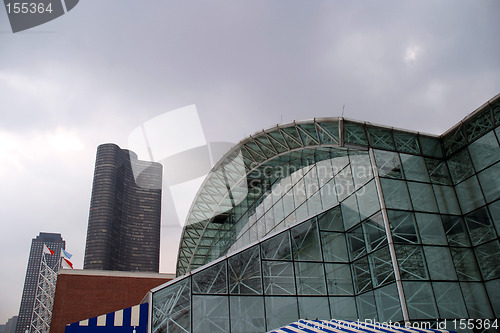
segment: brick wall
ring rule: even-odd
[[[59,273],[56,290],[51,325],[50,333],[63,333],[67,324],[94,317],[139,304],[149,290],[172,279],[174,275],[168,274],[155,274],[150,277],[139,274],[130,274],[130,276],[124,276],[123,272],[115,275],[116,272],[107,272],[108,276],[102,271],[94,275],[85,270],[81,270],[82,275],[77,272],[71,271],[71,274]]]

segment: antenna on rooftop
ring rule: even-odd
[[[342,117],[344,117],[345,103],[343,106],[342,113]]]

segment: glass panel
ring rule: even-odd
[[[440,138],[424,136],[420,135],[419,137],[423,155],[425,155],[438,158],[442,158],[443,156],[441,147],[441,143],[439,139]]]
[[[432,292],[431,284],[428,282],[403,282],[403,287],[405,294],[410,319],[432,319],[439,318],[437,311],[436,305],[434,301],[434,296]]]
[[[352,177],[351,168],[346,167],[335,176],[335,192],[337,193],[339,201],[342,201],[352,193],[354,192],[354,182]]]
[[[356,193],[359,209],[360,216],[362,220],[370,216],[379,210],[380,210],[379,200],[376,189],[375,182],[372,180],[362,188],[357,191]]]
[[[297,208],[295,212],[297,221],[302,221],[306,220],[309,216],[307,205],[308,204],[304,203],[299,207]]]
[[[293,149],[297,148],[302,146],[302,142],[300,136],[297,132],[295,126],[289,126],[291,127],[281,128],[283,136],[285,139],[289,147]]]
[[[414,210],[419,211],[436,212],[437,214],[438,210],[432,187],[430,184],[410,182],[408,182],[408,187],[410,194]]]
[[[230,299],[231,323],[231,332],[245,333],[254,332],[262,332],[266,331],[265,327],[264,298],[255,296],[231,296]]]
[[[393,284],[375,290],[374,293],[375,294],[376,306],[378,313],[379,321],[387,323],[390,322],[395,322],[403,320],[401,305],[397,288],[395,284]]]
[[[373,275],[373,279],[374,287],[377,287],[381,285],[390,283],[395,280],[394,271],[394,267],[393,267],[390,253],[388,247],[385,247],[376,251],[369,255],[369,261],[372,269]]]
[[[404,181],[390,179],[386,179],[382,178],[381,181],[382,188],[386,205],[387,208],[411,210],[411,207],[409,195],[406,185]]]
[[[296,207],[300,206],[304,201],[305,203],[306,197],[305,184],[303,179],[300,179],[293,187],[295,201],[295,205]]]
[[[152,329],[153,333],[160,332],[185,332],[191,330],[191,317],[190,286],[191,278],[187,278],[153,293],[153,300]]]
[[[355,301],[355,297],[330,297],[329,300],[330,300],[331,318],[341,318],[345,320],[356,320],[359,318],[357,313]]]
[[[321,203],[323,208],[326,209],[336,206],[338,203],[338,201],[336,193],[335,183],[333,179],[332,179],[327,183],[320,189]]]
[[[463,299],[461,292],[459,292],[460,288],[458,283],[450,282],[433,282],[432,285],[433,286],[437,304],[440,317],[438,318],[468,318],[468,316]]]
[[[295,125],[301,130],[298,130],[299,133],[304,143],[304,145],[317,145],[318,139],[318,137],[316,131],[316,126],[313,124],[301,124],[299,125]]]
[[[193,293],[200,293],[223,294],[227,293],[226,261],[221,262],[211,266],[193,275]]]
[[[265,294],[270,295],[284,295],[288,294],[292,295],[295,294],[295,284],[293,270],[293,266],[292,262],[263,261],[262,263],[264,279],[264,290]]]
[[[496,318],[500,318],[500,297],[497,296],[500,295],[500,279],[495,280],[491,281],[485,283],[485,284],[489,298],[493,308],[494,313]]]
[[[481,279],[480,273],[472,249],[455,247],[450,248],[458,278],[459,280],[464,281],[480,281]]]
[[[233,294],[262,294],[262,285],[259,249],[257,245],[251,248],[228,258],[229,291]]]
[[[444,149],[447,156],[449,156],[458,150],[465,146],[466,142],[465,133],[464,135],[462,126],[460,126],[449,133],[444,137],[443,142]]]
[[[415,154],[420,154],[419,141],[418,143],[417,135],[412,133],[395,131],[393,133],[396,146],[398,151],[403,152]]]
[[[474,140],[480,136],[487,131],[491,129],[493,124],[491,114],[490,108],[488,107],[475,114],[472,119],[469,118],[465,123],[465,129],[467,136],[468,141],[470,142]]]
[[[273,212],[276,226],[280,221],[281,221],[285,218],[283,207],[283,202],[284,201],[280,200],[276,202],[273,207]],[[273,196],[274,198],[274,195]]]
[[[364,222],[362,225],[366,239],[366,246],[369,252],[373,251],[387,244],[387,238],[384,224],[381,213],[377,214],[370,219]]]
[[[296,260],[310,260],[317,261],[321,260],[321,255],[318,231],[316,224],[311,221],[307,221],[291,229],[292,243],[292,248],[293,258]]]
[[[297,297],[265,297],[266,315],[266,322],[268,331],[287,325],[299,319],[298,312]]]
[[[399,155],[395,152],[391,152],[378,150],[374,150],[376,163],[377,165],[379,176],[383,177],[387,177],[399,179],[403,179],[402,165],[399,159]]]
[[[397,245],[396,243],[395,247],[397,259],[399,266],[400,271],[400,275],[403,280],[422,280],[428,278],[427,272],[425,267],[424,258],[421,247],[417,246],[405,245]]]
[[[347,152],[335,152],[336,156],[331,159],[333,168],[333,172],[335,176],[337,174],[346,167],[349,163],[349,159],[347,155]],[[350,172],[350,167],[349,170]]]
[[[356,294],[368,291],[373,289],[372,281],[367,257],[365,257],[351,264],[352,273],[353,275],[354,286]]]
[[[346,264],[331,264],[325,263],[326,278],[328,289],[328,295],[353,295],[353,286],[350,268],[350,265]]]
[[[363,320],[369,319],[374,320],[372,319],[378,320],[377,311],[374,295],[372,290],[371,292],[365,293],[356,297],[356,301],[358,308],[358,312],[360,321],[365,321]]]
[[[360,218],[358,205],[356,195],[352,195],[342,202],[341,205],[342,215],[344,223],[345,230],[347,230],[353,226],[360,222]]]
[[[394,243],[418,243],[418,238],[414,220],[413,213],[404,211],[398,211],[388,210],[388,216],[391,227],[393,239]]]
[[[300,318],[304,319],[308,318],[312,320],[314,319],[325,320],[330,320],[330,311],[328,302],[328,298],[324,297],[298,297],[299,312]]]
[[[497,233],[497,235],[500,235],[500,201],[495,201],[497,202],[492,203],[489,205],[488,206],[489,211],[491,215],[495,225]]]
[[[500,246],[498,240],[481,245],[474,249],[475,251],[482,274],[484,280],[488,280],[500,277],[500,255],[499,257],[500,250]]]
[[[331,143],[333,144],[338,143],[339,130],[337,122],[333,122],[331,123],[318,123],[319,126],[318,131],[319,136],[321,141],[321,143],[326,144]],[[330,136],[334,138],[332,140]]]
[[[431,181],[432,183],[446,185],[451,185],[451,181],[446,163],[443,161],[435,159],[426,158],[425,160]]]
[[[488,203],[500,198],[500,190],[499,192],[500,184],[500,163],[498,163],[485,170],[478,174],[479,181],[483,190],[485,198]]]
[[[439,215],[435,214],[416,213],[416,219],[421,241],[423,244],[442,245],[447,245],[447,242],[441,220]]]
[[[284,194],[282,199],[283,203],[283,208],[284,216],[288,216],[295,208],[294,201],[293,192],[294,191],[290,190]],[[288,188],[291,186],[289,182],[288,187]],[[290,178],[286,178],[289,180],[290,182]]]
[[[461,211],[455,191],[452,186],[438,185],[433,184],[433,187],[439,210],[440,213],[444,214],[448,214],[461,215]]]
[[[457,280],[457,277],[450,253],[447,247],[433,247],[425,246],[424,251],[431,279],[436,280]]]
[[[463,180],[474,174],[474,169],[472,165],[472,162],[468,153],[467,149],[464,149],[452,157],[448,161],[448,165],[453,182],[456,184],[460,183]]]
[[[205,295],[201,296],[193,295],[193,333],[207,333],[218,332],[225,333],[229,331],[229,315],[228,296],[211,296]]]
[[[367,127],[367,129],[370,141],[370,146],[374,148],[378,148],[388,150],[395,150],[395,146],[391,130],[383,128],[375,127]]]
[[[481,244],[497,237],[496,232],[493,226],[488,213],[487,208],[483,207],[465,216],[465,221],[468,228],[472,243],[473,246]]]
[[[495,125],[500,125],[500,103],[496,102],[498,103],[491,105],[492,110],[493,112]],[[497,127],[495,131],[496,131],[497,135],[498,135],[500,131],[500,127]]]
[[[321,232],[321,240],[323,251],[324,261],[331,262],[345,262],[349,261],[347,252],[347,248],[345,239],[345,235],[342,233],[325,232]]]
[[[477,178],[473,176],[459,184],[455,187],[460,205],[464,213],[469,212],[485,204],[483,196],[481,192]]]
[[[262,257],[268,259],[291,259],[291,248],[289,236],[289,231],[278,234],[278,235],[266,240],[261,243],[262,253]]]
[[[364,234],[361,226],[360,226],[345,234],[346,236],[349,250],[349,254],[351,261],[353,261],[362,256],[366,254],[366,249],[365,245]]]
[[[405,154],[400,154],[405,176],[407,180],[411,180],[425,182],[430,182],[430,180],[424,159],[420,156],[411,155]]]
[[[326,293],[325,277],[322,263],[302,262],[295,262],[295,267],[297,287],[297,293],[303,295],[325,295]]]
[[[476,170],[479,171],[492,164],[500,160],[500,148],[494,133],[491,131],[476,141],[470,144],[468,147],[471,158]]]
[[[361,124],[351,123],[344,121],[344,141],[347,143],[363,145],[367,146],[368,145],[368,141],[365,132],[364,128]]]
[[[318,176],[319,186],[323,186],[325,184],[331,179],[333,178],[333,173],[331,161],[330,159],[326,159],[326,160],[319,161],[316,163],[316,167]]]
[[[356,189],[359,188],[373,178],[373,175],[370,161],[369,156],[367,152],[351,151],[349,157],[351,165],[351,169]]]
[[[469,313],[469,318],[494,318],[493,313],[489,304],[487,301],[488,297],[485,289],[482,283],[471,283],[461,282],[460,285],[464,298],[467,309]]]
[[[331,231],[344,231],[343,223],[342,218],[340,207],[337,206],[318,216],[318,221],[320,230]]]
[[[448,241],[449,245],[454,246],[470,246],[470,240],[463,221],[461,217],[455,216],[451,216],[443,215],[442,218],[443,225]]]
[[[321,201],[320,194],[321,193],[317,192],[307,201],[307,206],[309,215],[312,216],[316,215],[321,212],[323,211]]]

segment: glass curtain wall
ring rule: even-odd
[[[180,256],[180,267],[200,267],[152,291],[152,332],[264,332],[303,318],[369,319],[383,322],[408,320],[434,322],[438,319],[500,318],[500,245],[499,241],[500,229],[500,106],[498,102],[482,109],[440,137],[426,135],[340,119],[338,141],[331,147],[297,147],[261,162],[260,168],[247,168],[245,198],[228,209],[229,213],[211,221],[219,226],[211,231],[206,223],[202,226],[190,263]],[[280,136],[293,136],[291,130],[280,128]],[[295,137],[290,141],[306,143],[306,137]],[[297,133],[312,129],[303,123]],[[274,136],[273,132],[265,134],[268,139]],[[319,128],[315,139],[321,140]],[[336,133],[330,125],[328,133]]]

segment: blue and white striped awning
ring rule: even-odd
[[[393,324],[370,322],[337,320],[331,319],[333,320],[301,320],[280,328],[273,330],[267,333],[320,333],[324,332],[341,333],[423,333],[456,333],[455,331],[424,328],[420,328],[420,326],[425,327],[425,323],[413,323],[412,327],[406,327],[403,325],[398,326]]]

